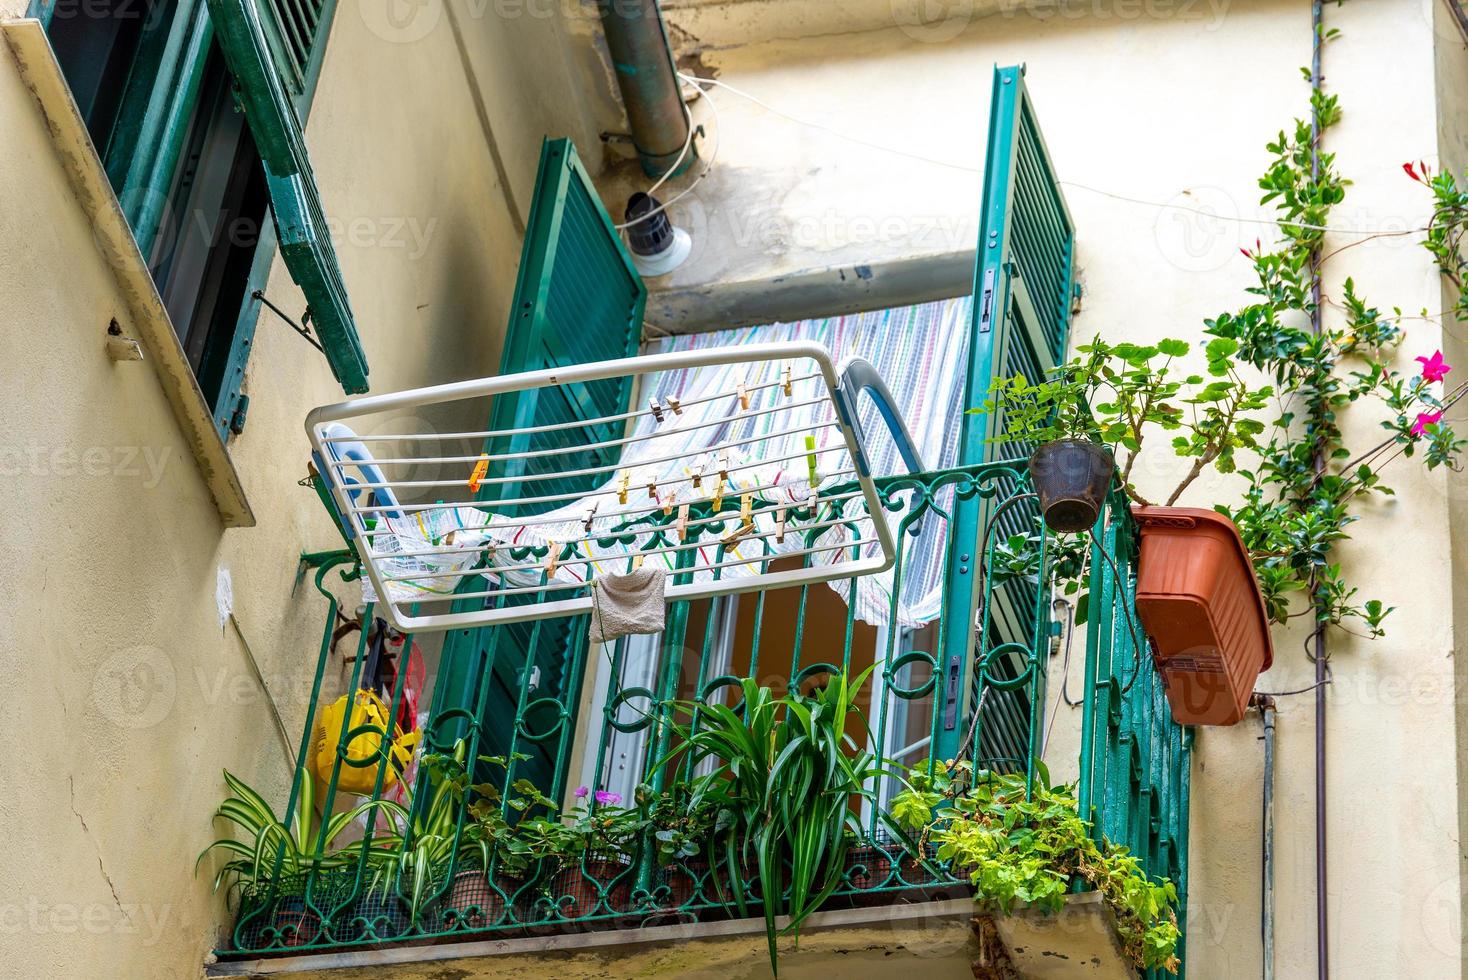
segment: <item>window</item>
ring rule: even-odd
[[[266,219],[274,187],[256,142],[259,122],[249,110],[251,95],[281,79],[265,42],[241,55],[238,37],[269,31],[278,12],[195,0],[37,0],[31,12],[45,22],[54,50],[221,435],[243,423],[240,387],[259,309],[254,293],[263,287],[277,243],[276,227]],[[332,3],[294,5],[286,91],[298,117],[305,113],[320,64]],[[294,228],[286,240],[288,265],[299,284],[305,265],[310,282],[340,285],[330,244],[316,241],[314,228]],[[291,197],[275,209],[298,220],[302,203],[315,204],[315,190],[308,175],[284,168],[279,187]],[[323,339],[346,310],[344,291],[334,289],[331,303],[314,303],[311,289],[302,286]],[[253,55],[257,69],[242,87],[229,66]],[[298,118],[270,130],[299,132]],[[326,352],[340,378],[334,349]],[[247,112],[236,109],[236,87]],[[365,380],[365,360],[355,353]]]

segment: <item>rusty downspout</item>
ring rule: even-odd
[[[1275,903],[1274,896],[1274,814],[1276,703],[1274,697],[1256,692],[1253,696],[1251,705],[1259,710],[1263,726],[1263,770],[1261,851],[1262,857],[1261,912],[1262,980],[1274,980]]]
[[[631,137],[647,175],[661,178],[673,168],[689,139],[690,119],[682,97],[666,29],[656,0],[597,0],[610,55],[630,125]],[[691,146],[678,171],[686,169],[697,157]]]

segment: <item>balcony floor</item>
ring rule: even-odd
[[[415,946],[211,963],[208,977],[267,977],[288,975],[299,980],[508,980],[529,977],[554,977],[558,980],[604,980],[609,977],[676,978],[683,980],[753,980],[771,977],[762,919],[725,921],[529,938]],[[983,972],[972,899],[965,898],[818,913],[802,928],[800,942],[781,941],[780,975],[787,980],[890,980],[902,965],[920,969],[924,980],[970,980],[975,977],[1013,977],[1013,971]],[[1021,977],[1084,977],[1119,980],[1136,976],[1120,957],[1109,913],[1094,893],[1074,896],[1058,916],[1039,916],[1020,912],[997,923],[997,931]]]

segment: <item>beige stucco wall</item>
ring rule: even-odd
[[[14,848],[0,868],[0,972],[8,976],[115,977],[168,980],[197,976],[223,915],[193,857],[218,834],[208,817],[225,792],[219,770],[228,767],[280,804],[287,788],[287,761],[239,638],[218,612],[217,582],[229,575],[233,610],[281,708],[292,742],[298,737],[327,607],[307,583],[292,591],[299,551],[334,547],[338,540],[312,492],[295,485],[305,472],[304,413],[341,396],[323,359],[268,313],[260,320],[245,383],[251,402],[247,428],[229,446],[259,526],[225,531],[149,362],[113,364],[103,352],[109,318],[137,334],[8,48],[0,44],[0,163],[6,202],[0,213],[1,464],[13,504],[0,519],[0,535],[12,557],[0,566],[0,628],[11,718],[0,805]],[[308,143],[377,391],[493,373],[518,257],[520,233],[510,197],[524,220],[543,135],[571,135],[598,160],[600,131],[618,128],[617,104],[593,70],[598,58],[586,26],[572,31],[557,17],[498,16],[494,7],[456,0],[452,13],[436,2],[411,8],[427,21],[388,20],[375,0],[341,0],[308,128]],[[295,314],[304,305],[277,259],[267,294]],[[4,12],[19,14],[24,3],[5,0]]]

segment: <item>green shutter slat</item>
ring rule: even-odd
[[[368,391],[368,364],[355,324],[311,168],[295,100],[305,89],[305,66],[315,38],[302,37],[293,54],[292,25],[281,23],[278,2],[268,0],[267,17],[253,0],[208,0],[210,13],[223,55],[236,81],[238,97],[267,172],[273,213],[284,262],[305,297],[310,318],[335,377],[348,394]]]

